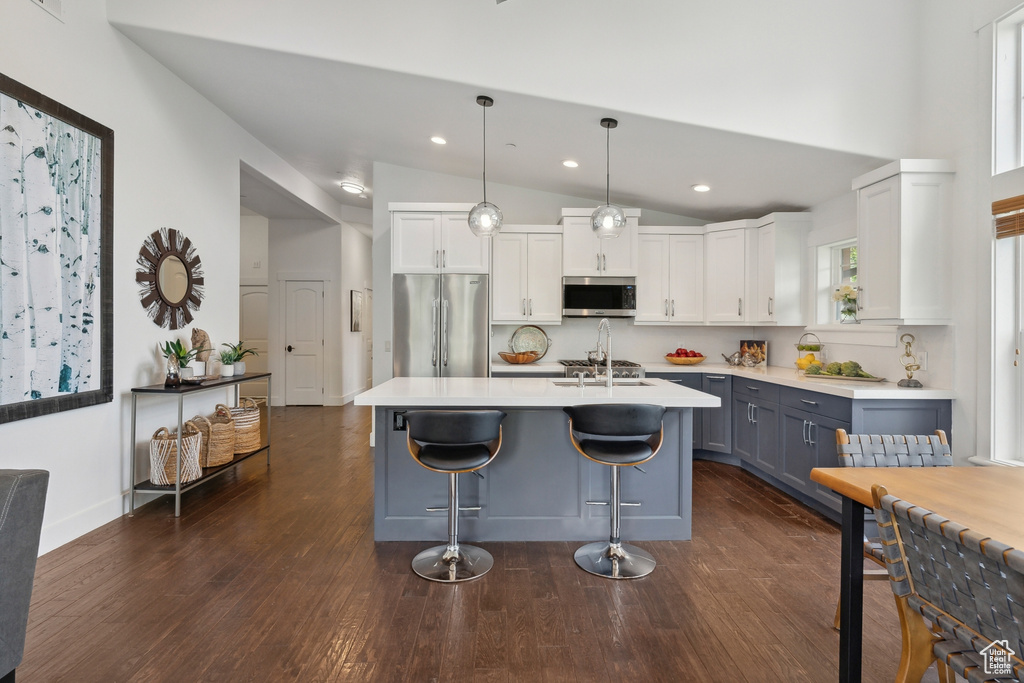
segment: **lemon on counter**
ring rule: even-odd
[[[820,366],[822,365],[821,361],[817,360],[813,353],[808,353],[803,357],[798,359],[795,363],[800,370],[805,370],[812,364]]]

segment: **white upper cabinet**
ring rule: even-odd
[[[758,221],[757,233],[756,294],[751,306],[751,314],[755,322],[763,324],[794,325],[806,325],[807,295],[810,279],[805,264],[806,235],[811,226],[811,216],[806,213],[779,212],[770,215]],[[748,268],[748,276],[753,269]]]
[[[462,273],[489,273],[489,245],[486,238],[475,236],[468,227],[468,212],[455,211],[417,212],[392,211],[392,273],[432,273],[442,271]]]
[[[618,238],[600,239],[595,236],[590,225],[590,215],[594,209],[563,209],[563,260],[562,275],[567,276],[600,276],[635,277],[638,273],[638,226],[640,211],[636,209],[625,209],[627,224]]]
[[[705,249],[705,318],[708,323],[727,323],[748,322],[754,318],[750,310],[750,299],[755,297],[747,290],[756,290],[756,274],[752,277],[748,276],[748,267],[756,258],[756,233],[754,222],[741,220],[707,226],[708,232],[704,235]]]
[[[952,180],[954,168],[951,162],[939,160],[900,160],[853,180],[853,189],[857,191],[858,207],[857,219],[858,255],[858,320],[889,324],[948,324],[950,320],[949,272],[952,264],[949,241],[943,213],[946,189]]]
[[[537,233],[503,232],[493,238],[492,315],[492,323],[513,323],[528,321],[561,324],[561,308],[562,235],[554,232]]]
[[[639,324],[654,323],[702,323],[704,307],[704,236],[699,234],[667,234],[646,232],[638,236],[639,271],[637,275],[637,315],[634,321]]]

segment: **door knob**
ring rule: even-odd
[[[286,350],[290,353],[293,349],[293,347],[292,345],[288,345]]]

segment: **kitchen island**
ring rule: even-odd
[[[692,480],[692,409],[720,406],[719,398],[659,379],[605,386],[592,384],[582,387],[560,380],[526,377],[518,378],[395,378],[355,397],[355,404],[373,406],[375,412],[374,515],[375,541],[439,539],[445,537],[447,489],[444,476],[419,466],[409,454],[402,412],[418,409],[503,409],[508,415],[502,423],[503,445],[494,461],[476,475],[460,475],[461,506],[481,508],[460,514],[461,533],[467,541],[594,540],[608,535],[608,507],[586,503],[608,501],[609,469],[582,457],[570,443],[565,406],[599,403],[647,403],[665,406],[663,449],[641,469],[624,468],[622,479],[623,500],[642,504],[622,508],[622,535],[631,540],[686,540],[690,539]]]

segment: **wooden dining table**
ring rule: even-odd
[[[842,683],[861,681],[863,584],[863,537],[865,508],[872,505],[872,486],[879,483],[892,495],[929,510],[1015,548],[1024,549],[1024,467],[992,467],[884,468],[815,468],[810,471],[812,480],[842,495],[842,523],[840,587],[840,646],[839,679]]]

